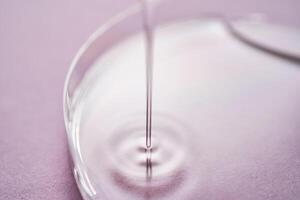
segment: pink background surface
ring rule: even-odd
[[[77,50],[92,32],[106,19],[126,6],[130,0],[93,0],[89,1],[77,0],[28,0],[24,1],[10,0],[0,0],[0,122],[0,200],[27,199],[38,200],[42,199],[57,200],[70,199],[75,200],[81,198],[73,178],[63,119],[62,104],[62,93],[64,81],[69,65]],[[204,1],[194,0],[203,6],[204,9],[237,13],[245,11],[262,11],[274,14],[274,18],[289,23],[300,24],[299,15],[300,5],[299,0],[279,1],[281,0],[265,1],[262,5],[261,10],[255,10],[256,1],[246,1],[242,9],[235,3],[242,1],[232,0],[222,5],[221,3],[215,4],[215,1]]]

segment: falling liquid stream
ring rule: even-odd
[[[150,15],[149,8],[147,2],[147,0],[142,0],[142,4],[143,10],[142,15],[143,13],[143,24],[145,33],[146,45],[146,100],[146,147],[148,150],[151,149],[152,143],[151,137],[152,133],[152,91],[153,71],[153,33],[152,28],[150,24]]]

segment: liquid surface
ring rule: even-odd
[[[262,199],[293,199],[300,196],[300,153],[299,149],[300,71],[297,65],[256,50],[234,39],[226,30],[222,24],[216,21],[195,21],[159,26],[155,32],[153,85],[152,154],[145,154],[145,123],[146,119],[145,102],[145,58],[144,33],[135,35],[111,49],[96,62],[83,81],[82,86],[78,91],[79,103],[74,112],[74,143],[80,158],[75,164],[78,181],[82,192],[87,199],[132,200],[141,199],[182,199],[186,200],[205,199]]]

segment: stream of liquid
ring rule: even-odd
[[[152,129],[152,91],[153,71],[153,28],[150,23],[150,11],[148,5],[147,0],[142,0],[142,5],[143,9],[142,13],[143,15],[143,24],[145,33],[146,43],[146,92],[147,90],[146,99],[146,147],[148,151],[151,149],[152,141],[151,139],[152,135],[151,133]]]

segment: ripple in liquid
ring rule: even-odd
[[[152,197],[162,196],[175,190],[184,182],[187,177],[186,163],[188,158],[186,138],[184,136],[187,130],[186,128],[177,121],[167,117],[160,117],[156,120],[160,123],[154,123],[152,129],[152,146],[151,150],[146,150],[145,145],[145,129],[143,125],[144,121],[140,119],[136,119],[126,123],[122,126],[118,127],[112,134],[112,136],[109,141],[109,151],[111,152],[109,169],[112,181],[122,189],[126,191],[134,193],[138,195],[148,195]]]

